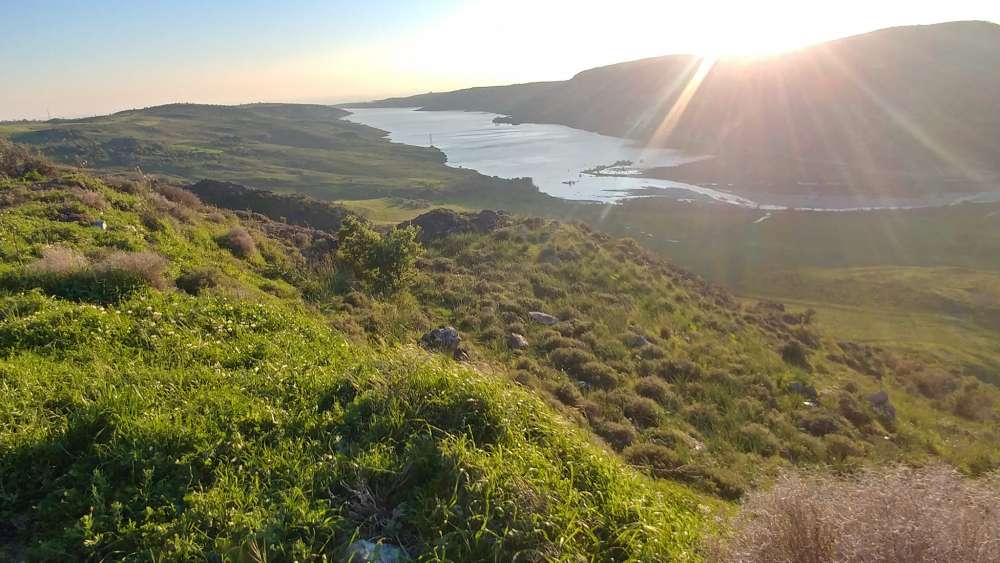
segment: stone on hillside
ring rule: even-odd
[[[891,403],[887,392],[883,390],[869,396],[868,399],[874,411],[884,420],[894,420],[896,415],[896,409]]]
[[[448,209],[441,208],[432,210],[402,224],[401,226],[416,226],[420,228],[419,240],[425,242],[451,235],[471,232],[488,233],[503,227],[511,223],[507,213],[488,210],[483,210],[476,214],[466,213],[461,213]]]
[[[517,350],[521,350],[526,348],[530,345],[526,337],[520,334],[516,333],[511,333],[509,340],[509,344],[512,349]]]
[[[457,351],[462,340],[457,330],[454,327],[448,326],[431,330],[425,334],[421,339],[421,345],[429,349],[440,351],[452,352],[453,353]]]
[[[559,322],[557,318],[549,314],[542,312],[534,311],[527,313],[531,319],[536,322],[545,325],[553,325]]]
[[[625,344],[633,348],[642,348],[652,343],[644,336],[639,334],[630,334],[625,337]]]
[[[349,545],[347,549],[345,561],[353,563],[401,563],[408,560],[402,549],[391,544],[377,543],[365,540],[358,540]]]

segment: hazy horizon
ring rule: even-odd
[[[87,116],[175,102],[230,104],[270,101],[336,103],[469,87],[568,78],[583,69],[622,61],[676,53],[717,54],[766,54],[886,27],[974,19],[1000,22],[1000,5],[978,0],[957,0],[946,5],[914,6],[898,2],[843,2],[834,7],[814,2],[768,0],[751,5],[717,0],[677,9],[643,0],[621,0],[610,13],[602,2],[514,2],[435,0],[414,8],[395,0],[372,1],[362,6],[349,2],[309,0],[195,3],[188,0],[154,5],[105,0],[84,5],[65,0],[44,0],[7,6],[0,27],[0,49],[5,59],[5,87],[0,93],[0,120]]]

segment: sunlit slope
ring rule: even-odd
[[[894,28],[834,41],[766,59],[701,59],[690,56],[669,56],[586,70],[569,81],[474,89],[377,102],[373,105],[419,106],[428,109],[482,110],[506,114],[519,121],[558,123],[661,145],[720,155],[720,159],[658,173],[663,176],[693,182],[739,182],[742,188],[763,191],[802,191],[801,183],[823,182],[823,192],[914,193],[995,189],[1000,153],[994,141],[1000,133],[995,101],[1000,95],[1000,77],[993,70],[1000,62],[1000,25],[983,22],[958,22],[928,26]]]
[[[353,540],[382,541],[422,560],[692,560],[711,503],[678,486],[650,480],[625,467],[539,400],[497,374],[489,375],[399,343],[380,347],[349,341],[302,297],[314,274],[307,261],[329,241],[321,232],[245,219],[201,204],[183,191],[130,182],[107,182],[29,160],[11,160],[3,146],[0,165],[14,176],[0,181],[0,404],[0,560],[177,559],[340,561]]]
[[[449,168],[439,150],[391,143],[383,138],[384,132],[340,119],[348,112],[327,106],[291,104],[260,104],[241,106],[221,106],[174,104],[79,120],[59,120],[0,124],[0,134],[20,143],[32,145],[59,162],[105,170],[143,173],[192,182],[206,178],[236,182],[279,191],[305,193],[325,199],[363,199],[394,197],[416,200],[467,197],[471,194],[498,192],[527,200],[539,195],[530,185],[487,178],[472,171]]]

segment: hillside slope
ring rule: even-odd
[[[174,185],[97,178],[50,165],[6,144],[0,151],[0,385],[0,558],[43,560],[174,558],[340,560],[357,539],[385,542],[421,560],[698,560],[700,542],[721,505],[787,465],[851,467],[882,462],[948,460],[975,475],[997,467],[997,391],[951,366],[826,338],[810,316],[774,304],[740,303],[724,292],[643,252],[633,241],[612,239],[578,225],[485,212],[473,217],[440,210],[414,220],[425,248],[407,290],[388,296],[369,291],[340,259],[338,234],[278,220],[303,198],[240,213],[214,208]],[[461,363],[412,346],[427,329],[456,325],[463,336]],[[515,347],[512,332],[526,339]]]
[[[329,319],[302,300],[300,287],[311,288],[309,262],[329,239],[320,231],[281,225],[208,207],[180,189],[132,182],[107,182],[69,170],[60,170],[8,146],[0,144],[0,395],[0,559],[43,561],[169,559],[341,561],[368,539],[421,560],[692,560],[706,519],[704,501],[682,487],[648,479],[625,467],[530,394],[506,381],[405,346],[353,343],[329,327]]]
[[[714,62],[683,55],[637,61],[583,71],[568,81],[473,89],[372,102],[376,105],[420,107],[430,110],[479,110],[511,115],[515,121],[553,123],[719,156],[714,160],[656,172],[665,177],[689,182],[738,183],[742,188],[769,191],[802,190],[802,184],[822,183],[825,191],[865,190],[896,194],[939,191],[984,191],[996,189],[1000,151],[994,141],[1000,133],[995,101],[1000,95],[1000,76],[991,71],[1000,63],[1000,25],[983,22],[957,22],[944,24],[888,29],[826,43],[766,59],[724,58]]]
[[[473,196],[488,200],[499,196],[529,202],[547,199],[528,183],[487,177],[470,170],[461,170],[445,166],[445,156],[436,149],[390,143],[381,131],[341,119],[347,112],[327,106],[300,104],[255,104],[239,106],[172,104],[83,119],[0,123],[0,135],[18,143],[31,145],[50,158],[63,164],[123,173],[141,172],[177,182],[192,182],[207,178],[253,185],[275,191],[305,193],[321,199],[367,199],[393,197],[414,200],[446,200]]]

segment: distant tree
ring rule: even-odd
[[[417,231],[415,227],[395,228],[384,234],[379,233],[366,223],[354,216],[348,216],[344,220],[338,234],[339,242],[337,261],[339,265],[348,269],[355,280],[361,283],[367,292],[378,295],[393,295],[407,286],[413,278],[416,260],[423,250],[417,239]]]

